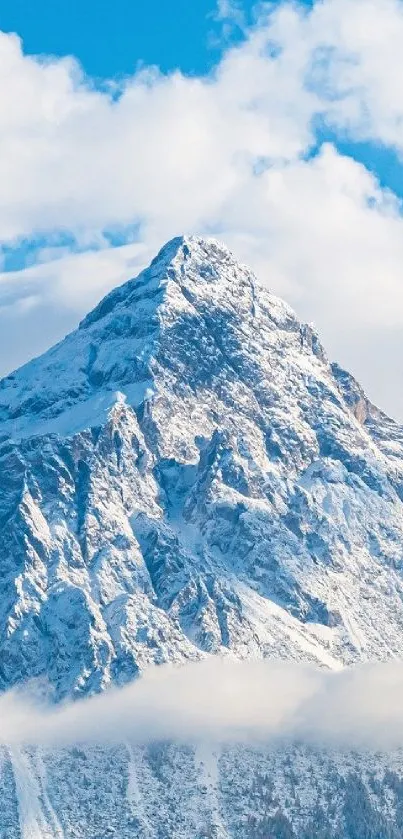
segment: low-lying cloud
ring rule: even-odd
[[[399,662],[362,665],[332,672],[298,664],[263,661],[238,662],[227,659],[210,659],[178,667],[169,665],[152,669],[137,681],[122,689],[110,689],[101,695],[59,706],[46,707],[34,704],[20,693],[9,692],[0,699],[0,742],[4,745],[23,745],[68,746],[78,742],[109,744],[129,741],[144,745],[154,739],[193,743],[206,740],[210,742],[268,744],[278,738],[334,747],[390,750],[403,747],[403,663]]]

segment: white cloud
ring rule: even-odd
[[[143,71],[125,82],[118,99],[90,88],[72,61],[55,61],[44,64],[22,55],[17,39],[3,34],[0,43],[0,75],[3,123],[0,127],[0,174],[2,181],[0,204],[0,241],[7,242],[18,237],[55,229],[68,229],[77,235],[139,220],[148,228],[175,231],[188,219],[189,225],[207,223],[218,215],[222,205],[248,177],[255,156],[293,156],[303,149],[306,139],[297,123],[308,122],[311,115],[310,94],[300,95],[299,114],[291,112],[289,81],[281,82],[280,67],[260,54],[259,39],[253,39],[243,48],[227,54],[213,79],[186,79],[178,73],[165,77],[153,70]],[[284,90],[274,110],[271,104],[279,91],[279,83]]]
[[[340,128],[346,128],[359,138],[378,140],[403,152],[402,122],[403,118],[403,103],[401,95],[401,82],[403,71],[403,57],[401,48],[403,37],[403,4],[400,0],[326,0],[316,4],[310,25],[309,40],[311,55],[319,57],[316,67],[319,83],[321,77],[326,82],[331,100],[327,116]]]
[[[178,667],[167,665],[150,670],[139,680],[122,689],[111,689],[102,695],[55,708],[35,704],[22,694],[11,692],[0,697],[0,744],[71,745],[77,742],[118,743],[126,740],[141,743],[164,739],[185,742],[197,741],[270,743],[274,738],[289,738],[312,744],[345,748],[397,749],[403,747],[403,664],[398,662],[356,666],[335,673],[293,663],[254,660],[242,662],[214,657],[208,660]]]
[[[216,13],[214,18],[219,21],[233,21],[237,23],[243,24],[244,20],[244,16],[239,0],[218,0]]]
[[[0,353],[3,372],[42,348],[76,320],[106,289],[135,273],[164,240],[181,232],[212,233],[224,239],[277,292],[285,296],[307,320],[315,320],[332,355],[353,369],[392,412],[403,413],[402,390],[395,371],[388,391],[374,379],[372,365],[360,354],[359,345],[376,335],[383,367],[393,369],[387,333],[403,325],[403,223],[398,199],[383,189],[365,168],[327,144],[315,158],[308,155],[314,139],[313,120],[319,118],[354,137],[389,144],[399,153],[403,150],[401,83],[403,76],[403,7],[400,0],[322,0],[311,11],[286,4],[269,13],[262,7],[260,19],[243,43],[227,50],[215,72],[207,78],[187,78],[178,73],[165,76],[149,68],[102,92],[94,88],[73,60],[45,60],[24,56],[17,37],[0,36],[0,245],[13,244],[23,237],[65,231],[81,243],[101,244],[100,250],[54,260],[54,251],[40,253],[42,263],[22,272],[0,275]],[[105,246],[104,231],[138,223],[140,245],[109,249]],[[14,346],[18,317],[21,325],[21,345]],[[37,322],[46,315],[49,323],[48,333]],[[228,17],[234,6],[221,5],[221,14]],[[9,323],[13,324],[14,344],[10,340]]]

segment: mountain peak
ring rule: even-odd
[[[220,255],[229,257],[236,261],[230,250],[222,243],[214,237],[191,234],[189,235],[183,234],[178,236],[174,237],[163,245],[153,260],[151,264],[169,263],[177,258],[185,260],[194,255],[212,260],[220,257]]]
[[[111,291],[81,323],[78,329],[42,356],[32,361],[0,383],[0,431],[19,437],[29,434],[74,433],[79,428],[101,425],[118,392],[123,393],[131,407],[137,409],[152,392],[160,395],[168,389],[170,401],[172,393],[192,394],[211,388],[225,389],[237,387],[246,392],[255,378],[259,381],[261,367],[266,370],[270,357],[278,373],[291,357],[299,377],[306,374],[308,357],[314,355],[319,363],[319,376],[329,376],[327,360],[316,335],[308,326],[301,324],[288,306],[259,285],[250,269],[238,262],[228,248],[215,240],[192,236],[179,236],[167,243],[151,263],[138,277]],[[188,439],[188,451],[196,452],[194,442]],[[59,423],[62,414],[67,422]]]
[[[250,283],[254,280],[250,271],[239,263],[227,247],[215,239],[191,235],[182,235],[172,239],[165,244],[151,262],[140,274],[109,293],[82,321],[79,328],[85,328],[109,314],[116,308],[129,307],[137,302],[139,289],[143,290],[144,294],[157,297],[159,291],[163,292],[171,282],[176,282],[183,290],[190,283],[193,289],[208,282],[223,283],[230,278],[233,286],[243,276],[247,275]]]

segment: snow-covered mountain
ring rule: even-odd
[[[211,654],[287,658],[336,668],[351,662],[398,657],[403,649],[403,429],[373,406],[351,375],[330,363],[315,331],[266,290],[220,243],[184,236],[168,243],[142,275],[110,293],[63,342],[0,382],[0,687],[5,690],[33,679],[60,700],[130,681],[152,662],[182,661]],[[403,759],[366,758],[362,766],[347,755],[309,755],[305,749],[283,755],[236,748],[218,754],[158,744],[147,749],[77,750],[46,754],[26,751],[4,753],[2,768],[4,811],[0,837],[143,837],[174,838],[230,837],[403,836],[387,822],[403,809]],[[352,790],[376,826],[377,833],[347,832]]]

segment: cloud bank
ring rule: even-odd
[[[217,658],[178,667],[167,665],[149,671],[136,682],[122,689],[112,689],[101,695],[56,708],[35,705],[13,691],[0,698],[0,744],[21,745],[69,746],[79,742],[106,744],[128,741],[144,744],[157,739],[189,743],[204,741],[223,743],[246,743],[266,745],[283,738],[313,745],[343,748],[390,750],[403,747],[403,663],[361,665],[336,672],[327,672],[299,664],[262,661],[239,662]]]
[[[403,5],[400,0],[319,0],[310,8],[289,3],[261,5],[256,21],[238,46],[227,46],[215,71],[205,77],[187,77],[176,71],[165,76],[155,68],[143,68],[130,77],[96,87],[73,58],[60,59],[26,56],[17,36],[0,35],[0,250],[6,270],[23,247],[33,266],[0,274],[0,357],[3,372],[43,349],[70,327],[107,289],[138,271],[165,240],[179,233],[210,233],[224,240],[242,260],[250,264],[272,290],[287,298],[304,318],[315,321],[332,356],[353,369],[370,389],[370,395],[391,411],[403,416],[402,373],[394,355],[403,321],[403,219],[400,198],[380,185],[376,175],[355,158],[356,143],[370,144],[373,163],[386,150],[399,173],[403,151],[401,79],[403,75]],[[236,14],[237,4],[220,3],[219,12],[223,18]],[[21,336],[20,346],[9,342],[17,327]]]

